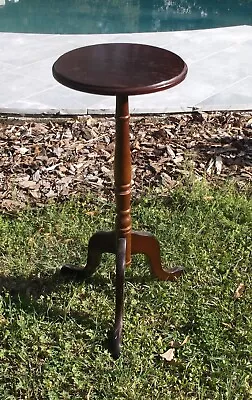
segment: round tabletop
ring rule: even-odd
[[[53,75],[56,80],[67,87],[80,91],[96,94],[107,95],[137,95],[155,92],[167,89],[176,85],[183,81],[187,73],[187,66],[183,60],[177,55],[165,49],[147,45],[128,43],[106,43],[77,48],[62,55],[53,65]]]

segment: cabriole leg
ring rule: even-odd
[[[132,246],[132,254],[145,254],[150,262],[150,266],[152,274],[160,280],[166,280],[173,281],[177,279],[181,275],[183,271],[183,267],[178,267],[168,270],[163,269],[161,262],[160,248],[159,243],[155,236],[147,232],[132,232],[131,238]]]

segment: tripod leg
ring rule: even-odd
[[[126,238],[119,238],[118,242],[116,258],[116,301],[115,322],[114,327],[110,339],[110,343],[111,353],[114,359],[118,358],[120,354],[123,320],[124,296],[124,276],[125,270],[126,248]]]
[[[75,267],[71,265],[64,265],[61,269],[61,274],[69,276],[77,280],[82,280],[92,275],[96,271],[100,264],[101,258],[103,253],[116,253],[116,236],[114,231],[108,232],[101,232],[96,233],[90,238],[88,246],[88,250],[87,263],[84,268],[79,267]]]
[[[169,270],[164,270],[161,263],[160,248],[159,243],[155,236],[147,232],[132,232],[131,238],[132,242],[132,254],[145,254],[149,260],[152,274],[160,280],[166,280],[173,281],[177,279],[183,272],[183,267],[176,267]]]

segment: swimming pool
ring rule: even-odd
[[[0,0],[0,32],[7,32],[70,34],[144,32],[155,32],[198,29],[239,25],[252,25],[252,0]]]

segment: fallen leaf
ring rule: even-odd
[[[188,342],[190,338],[191,337],[187,336],[186,337],[184,340],[181,344],[181,346],[183,346],[188,343]]]
[[[21,147],[20,149],[19,147],[19,152],[21,155],[25,155],[28,151],[29,153],[29,149],[25,147]]]
[[[245,290],[245,285],[242,283],[241,282],[235,291],[234,294],[234,299],[236,299],[240,298],[243,294]]]
[[[169,350],[162,354],[159,355],[168,362],[172,362],[174,359],[175,354],[175,350],[174,348],[170,348]]]
[[[214,164],[214,160],[212,157],[209,163],[207,168],[206,173],[210,175],[212,172],[212,168]]]
[[[220,174],[222,170],[223,163],[222,158],[221,156],[217,156],[215,162],[216,171],[217,175],[221,175]]]
[[[87,394],[87,400],[90,400],[91,398],[91,393],[93,389],[93,386],[91,386]]]
[[[38,156],[41,152],[41,151],[38,145],[36,145],[34,151],[35,156]]]
[[[222,322],[222,325],[226,327],[226,328],[233,329],[233,326],[232,325],[228,323]]]
[[[7,321],[3,315],[0,315],[0,325],[3,325],[7,323]]]
[[[57,164],[51,166],[47,168],[47,171],[52,171],[56,169],[60,164],[61,163],[57,163]]]
[[[59,147],[55,147],[53,150],[53,152],[56,156],[60,157],[62,153],[64,150],[64,149]]]
[[[168,144],[166,147],[167,153],[171,158],[175,158],[176,156],[174,152],[170,146]]]
[[[89,216],[94,216],[100,213],[98,212],[100,211],[87,211],[85,214]]]
[[[48,193],[47,193],[44,195],[48,198],[56,197],[57,193],[50,189]]]
[[[33,175],[32,177],[33,181],[38,182],[39,181],[41,176],[41,173],[38,169]]]
[[[180,164],[184,159],[183,155],[180,155],[176,156],[173,160],[174,163],[176,164]]]
[[[173,348],[179,348],[183,346],[189,341],[190,337],[188,335],[183,341],[183,342],[176,341],[172,340],[170,343],[170,346]]]
[[[19,201],[8,199],[3,199],[1,204],[2,208],[9,210],[7,211],[16,210],[20,208],[24,208],[25,206],[25,204]]]
[[[89,127],[93,127],[96,123],[96,119],[95,119],[91,117],[89,117],[86,122],[86,125]]]
[[[39,190],[30,190],[30,193],[34,199],[38,199],[41,198],[41,194]]]
[[[252,118],[251,118],[247,121],[246,126],[248,128],[252,128]]]
[[[34,190],[38,188],[39,188],[39,184],[36,183],[36,182],[29,180],[22,180],[24,181],[20,181],[19,184],[20,187],[25,189],[25,188],[29,189]]]

